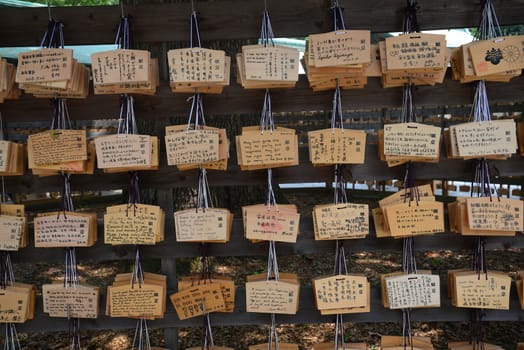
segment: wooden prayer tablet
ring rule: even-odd
[[[206,313],[225,311],[226,307],[220,283],[210,283],[206,284],[199,284],[170,295],[170,299],[175,309],[180,320],[182,320],[202,315]]]
[[[384,129],[379,129],[377,135],[378,133],[378,147],[377,147],[379,159],[387,162],[388,167],[392,167],[408,163],[410,161],[416,162],[431,163],[438,163],[439,160],[439,156],[435,157],[425,157],[417,156],[419,157],[403,156],[389,155],[385,155],[384,150],[385,152],[384,135]],[[393,144],[390,144],[390,153],[392,149],[399,149],[399,147]],[[417,147],[413,145],[412,147]],[[440,136],[439,141],[440,143]],[[399,153],[399,151],[396,152]]]
[[[27,246],[29,241],[28,232],[28,225],[27,218],[25,215],[25,209],[24,205],[18,204],[4,204],[0,204],[0,250],[11,251],[16,251],[20,248],[23,248]]]
[[[391,237],[406,237],[439,233],[444,231],[444,216],[443,203],[439,202],[425,201],[414,202],[414,201],[409,203],[396,204],[383,208],[385,222],[391,233]]]
[[[6,100],[13,99],[19,99],[21,92],[15,82],[16,71],[16,67],[12,64],[7,62],[7,60],[0,57],[0,103],[2,103]]]
[[[98,168],[103,169],[125,168],[126,171],[133,170],[145,170],[153,168],[153,149],[152,145],[153,141],[151,136],[147,135],[125,134],[114,134],[112,135],[106,135],[95,138],[95,143]]]
[[[165,213],[159,206],[140,204],[126,204],[115,206],[107,207],[104,217],[104,241],[106,244],[119,245],[129,244],[136,245],[152,245],[164,240]]]
[[[318,34],[314,34],[309,36],[310,49],[313,54],[315,67],[335,66],[353,64],[362,64],[370,62],[370,31],[366,30],[339,30],[333,32]]]
[[[175,212],[174,217],[176,237],[177,242],[198,242],[221,243],[225,243],[229,241],[232,225],[233,215],[228,209],[218,208],[213,208],[197,209],[193,208]]]
[[[505,272],[491,271],[484,273],[478,273],[474,271],[448,271],[448,280],[452,283],[448,283],[449,293],[451,297],[453,305],[457,307],[508,310],[510,306],[510,298],[511,278]]]
[[[276,345],[274,341],[270,346],[268,343],[256,344],[258,345],[252,345],[248,346],[248,350],[260,350],[277,349],[277,343]],[[284,343],[279,341],[278,344],[278,349],[281,350],[297,350],[299,349],[298,344],[288,343]]]
[[[220,287],[225,306],[224,310],[219,311],[222,312],[233,312],[235,305],[235,287],[234,282],[231,278],[226,276],[214,275],[202,278],[200,275],[194,275],[190,276],[185,276],[178,279],[178,291],[183,291],[201,285],[217,283],[221,286]]]
[[[313,279],[313,286],[317,308],[322,311],[323,310],[351,308],[362,308],[368,306],[369,283],[365,276],[357,275],[337,275],[326,277]]]
[[[515,36],[499,37],[492,39],[476,41],[470,44],[469,49],[474,71],[477,76],[482,76],[501,73],[511,70],[519,70],[524,68],[524,35],[519,35]]]
[[[61,283],[45,284],[42,287],[43,311],[51,317],[82,318],[97,318],[98,316],[100,289],[96,287],[88,285],[82,285],[66,287]]]
[[[15,282],[10,285],[7,285],[5,289],[0,289],[0,323],[23,323],[34,318],[34,314],[36,293],[36,289],[33,285]]]
[[[87,160],[87,153],[86,130],[76,130],[56,129],[46,131],[28,136],[28,160],[30,167],[34,165],[34,167]]]
[[[365,343],[350,343],[344,342],[344,344],[339,343],[337,348],[335,345],[335,343],[331,342],[324,342],[326,343],[321,343],[313,344],[310,349],[311,350],[334,350],[338,349],[355,350],[365,350],[369,349],[368,345]]]
[[[94,94],[127,94],[154,95],[160,83],[158,58],[151,58],[149,61],[149,67],[148,80],[144,82],[126,82],[110,84],[93,84]]]
[[[448,350],[473,350],[481,348],[479,349],[492,350],[504,350],[504,348],[500,346],[487,343],[483,342],[474,346],[470,341],[465,341],[461,342],[449,342],[448,345]],[[517,350],[522,350],[518,348],[517,348]]]
[[[38,166],[31,162],[29,165],[32,169],[32,174],[41,177],[59,175],[63,172],[67,174],[92,174],[94,173],[96,157],[95,145],[94,141],[91,140],[87,142],[87,159],[83,161],[76,161],[57,164],[53,164],[45,165]]]
[[[440,281],[438,275],[426,274],[420,274],[405,274],[385,277],[384,281],[386,286],[388,305],[390,309],[419,308],[440,307]]]
[[[167,126],[165,139],[166,145],[166,151],[168,159],[168,165],[176,165],[183,170],[192,169],[204,164],[206,168],[211,168],[216,167],[218,162],[226,160],[226,168],[229,155],[229,144],[225,129],[221,129],[212,127],[205,126],[194,129],[194,126],[182,125]]]
[[[34,233],[35,247],[49,248],[52,247],[86,247],[93,246],[97,238],[96,226],[97,228],[96,213],[62,212],[40,213],[34,219]]]
[[[313,216],[315,240],[327,240],[350,239],[363,238],[369,234],[369,208],[367,204],[342,203],[336,204],[316,205],[313,209]]]
[[[299,161],[298,154],[298,137],[294,129],[282,128],[280,127],[272,131],[267,130],[262,132],[256,127],[243,127],[241,135],[236,135],[237,159],[241,170],[254,170],[298,165]]]
[[[309,154],[311,162],[315,165],[353,164],[363,164],[365,159],[366,131],[357,130],[334,128],[326,129],[308,132]]]
[[[146,83],[149,81],[150,63],[150,52],[145,50],[138,50],[119,49],[91,54],[92,76],[94,85],[106,85],[126,83]]]
[[[409,337],[395,336],[385,336],[381,336],[380,347],[381,350],[399,350],[403,349],[408,348],[415,350],[433,350],[432,342],[430,337],[414,336],[410,338]]]
[[[164,317],[166,294],[166,276],[162,275],[144,272],[144,283],[131,283],[131,274],[120,274],[116,276],[113,285],[108,287],[107,292],[106,315],[113,317],[121,317],[144,318],[151,320]]]
[[[405,203],[409,202],[412,196],[414,200],[423,201],[435,201],[435,197],[433,194],[432,186],[429,184],[422,185],[409,188],[402,189],[378,201],[379,207],[384,208],[391,205]]]
[[[71,80],[73,68],[73,50],[61,48],[45,48],[27,52],[19,53],[18,58],[18,65],[16,75],[16,83],[36,83],[55,82]]]
[[[385,43],[387,62],[387,70],[424,70],[432,69],[437,71],[444,69],[443,64],[445,60],[446,48],[446,40],[445,35],[417,33],[410,33],[386,38]]]
[[[264,275],[258,275],[250,279],[248,275],[248,281],[245,286],[246,294],[246,312],[285,314],[294,314],[298,311],[299,293],[300,284],[295,274],[294,279],[285,279],[282,273],[279,281],[267,280]]]
[[[179,93],[194,93],[217,94],[222,94],[224,87],[230,84],[231,56],[225,56],[224,64],[219,66],[223,69],[222,77],[224,78],[220,81],[196,81],[182,82],[174,81],[170,75],[170,85],[172,92]]]
[[[522,309],[524,310],[524,270],[522,271],[518,271],[516,274],[516,287],[519,300]]]
[[[429,158],[438,159],[440,151],[440,127],[431,126],[418,123],[399,123],[397,124],[388,124],[384,126],[384,154],[387,161],[389,156],[403,157],[403,159],[415,161],[420,158],[427,159]]]
[[[300,215],[297,211],[296,207],[289,207],[279,205],[275,206],[261,204],[242,207],[245,236],[248,239],[258,241],[274,241],[295,243],[299,232]]]

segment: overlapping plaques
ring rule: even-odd
[[[278,314],[294,314],[298,311],[300,282],[295,274],[280,273],[279,280],[267,279],[266,273],[248,276],[245,287],[246,295],[246,312]]]
[[[436,201],[430,185],[424,185],[409,189],[401,190],[379,201],[379,207],[372,210],[373,219],[375,224],[376,234],[377,238],[388,237],[400,238],[439,233],[444,231],[444,216],[443,203]],[[410,191],[414,191],[412,196]]]
[[[0,58],[0,103],[2,103],[6,100],[13,99],[18,99],[22,93],[15,82],[16,68],[13,64],[9,63],[4,59]]]
[[[395,350],[404,349],[404,347],[408,347],[414,350],[434,350],[432,343],[431,337],[415,336],[410,337],[396,336],[388,336],[382,335],[380,339],[380,350]]]
[[[495,197],[476,197],[474,198],[459,198],[454,202],[448,204],[448,209],[449,223],[451,231],[459,233],[463,235],[484,236],[514,236],[517,231],[522,231],[524,227],[524,202],[514,199]]]
[[[11,141],[5,140],[0,140],[0,176],[18,176],[24,174],[25,166],[25,145],[20,143],[16,143]]]
[[[275,241],[292,243],[296,242],[299,231],[300,216],[295,205],[271,205],[260,204],[242,207],[243,218],[245,237],[255,242],[264,241]]]
[[[36,291],[35,285],[16,282],[14,282],[7,285],[4,289],[0,289],[0,323],[22,323],[34,318]]]
[[[503,73],[510,71],[522,70],[524,67],[524,39],[524,35],[517,35],[513,36],[502,36],[490,39],[474,41],[470,44],[468,48],[471,58],[473,69],[476,75],[480,77]]]
[[[369,209],[367,204],[343,203],[333,204],[316,205],[313,209],[313,219],[315,239],[320,240],[358,239],[366,237],[369,233]]]
[[[62,211],[60,212],[40,213],[34,219],[34,235],[35,247],[49,248],[54,247],[89,247],[95,244],[97,237],[97,222],[96,213],[87,213]]]
[[[24,205],[18,204],[10,204],[2,203],[0,206],[0,250],[7,251],[16,251],[20,248],[23,248],[27,246],[29,241],[28,232],[28,226],[27,219],[25,215],[25,209]]]
[[[310,85],[314,91],[322,91],[335,89],[337,85],[343,89],[350,89],[363,88],[367,81],[367,77],[370,76],[371,70],[368,71],[368,67],[372,62],[372,54],[375,53],[371,50],[370,39],[370,31],[366,30],[338,30],[333,32],[310,35],[306,40],[306,48],[303,63],[308,79]]]
[[[139,204],[124,204],[107,207],[104,217],[104,243],[114,245],[122,245],[126,244],[135,245],[153,245],[164,240],[165,213],[161,207],[153,205]]]
[[[518,271],[516,274],[516,287],[519,300],[522,309],[524,310],[524,271]]]
[[[225,243],[229,241],[232,227],[233,215],[228,209],[220,208],[194,208],[177,211],[174,214],[175,230],[177,242],[193,242],[216,243]]]
[[[166,276],[152,273],[145,272],[143,275],[143,283],[130,283],[131,279],[131,274],[119,274],[115,277],[115,281],[107,289],[106,315],[113,317],[123,317],[151,319],[163,318],[165,310],[166,290]]]
[[[242,127],[242,134],[236,136],[237,158],[241,170],[253,170],[291,166],[298,165],[299,161],[298,152],[298,137],[294,129],[279,127],[270,132],[270,130],[260,131],[260,126]]]
[[[229,154],[229,141],[227,137],[226,130],[207,126],[200,126],[195,129],[188,129],[188,124],[182,125],[167,126],[165,140],[168,165],[176,165],[179,170],[188,170],[197,168],[201,166],[207,169],[220,170],[227,170]]]
[[[220,312],[227,312],[229,313],[234,311],[235,303],[235,288],[234,281],[229,276],[216,275],[204,276],[204,278],[200,278],[203,276],[197,275],[192,275],[190,276],[183,276],[178,279],[178,290],[181,291],[192,288],[196,286],[215,283],[218,283],[220,286],[225,305],[225,309]]]
[[[150,58],[150,52],[145,50],[118,49],[91,54],[92,74],[95,94],[122,94],[126,93],[152,95],[156,93],[156,88],[159,84],[159,77],[158,60]]]
[[[237,82],[246,89],[285,88],[293,88],[298,80],[299,60],[299,51],[295,48],[272,45],[246,45],[242,47],[242,52],[236,55],[237,67]]]
[[[319,166],[339,164],[363,164],[365,159],[366,132],[362,130],[358,130],[335,128],[317,130],[308,132],[309,156],[311,161],[315,166]]]
[[[450,270],[448,273],[448,293],[454,307],[506,310],[510,309],[510,300],[511,278],[507,273],[496,271],[478,272],[470,270]]]
[[[370,284],[365,276],[361,275],[343,274],[318,278],[313,279],[313,287],[317,309],[324,315],[370,312]]]
[[[440,127],[411,122],[409,123],[403,123],[389,124],[385,125],[383,130],[379,130],[378,135],[378,144],[379,158],[387,162],[390,167],[404,164],[410,161],[417,162],[425,162],[434,163],[439,161],[440,151],[441,130]]]
[[[221,50],[214,50],[198,47],[192,48],[186,48],[169,50],[167,55],[169,68],[170,85],[173,92],[190,93],[203,93],[218,94],[222,93],[224,86],[230,85],[230,77],[231,57],[225,55],[225,52]]]
[[[43,311],[51,317],[84,318],[88,318],[97,319],[99,311],[99,303],[100,291],[98,287],[82,284],[74,286],[66,286],[62,283],[55,283],[51,284],[44,284],[42,287]]]
[[[133,134],[113,134],[111,135],[105,135],[95,138],[94,143],[98,168],[102,169],[108,173],[112,173],[144,170],[157,170],[159,166],[159,146],[158,137],[154,136]]]
[[[445,35],[420,33],[409,33],[387,38],[379,44],[380,57],[382,74],[382,82],[384,87],[394,87],[403,86],[408,83],[419,85],[432,85],[443,82],[450,57],[450,53],[447,49]]]
[[[469,159],[474,158],[503,159],[507,158],[516,152],[518,147],[516,125],[514,119],[501,119],[489,121],[464,123],[451,126],[445,132],[446,146],[448,158],[458,158]]]
[[[440,282],[439,275],[434,275],[429,271],[420,270],[413,274],[406,274],[401,271],[381,275],[381,281],[382,299],[384,307],[391,309],[422,308],[440,307]]]

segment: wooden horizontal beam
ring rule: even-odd
[[[412,322],[461,322],[470,320],[469,309],[452,307],[450,300],[446,297],[445,282],[441,281],[441,308],[435,308],[412,310]],[[269,314],[246,313],[245,291],[243,288],[236,291],[235,304],[235,311],[231,313],[212,313],[211,320],[212,325],[231,326],[263,325],[269,323]],[[277,323],[281,324],[326,323],[335,323],[335,316],[322,316],[315,307],[313,291],[310,286],[300,288],[300,296],[299,309],[296,315],[277,315]],[[402,318],[402,311],[385,309],[381,302],[380,290],[377,285],[371,287],[371,309],[369,313],[352,314],[344,317],[344,321],[357,323],[368,322],[391,322],[400,323]],[[37,303],[37,307],[35,319],[16,326],[18,330],[24,332],[35,332],[64,331],[68,329],[68,321],[64,318],[49,318],[42,310],[42,303],[40,298]],[[179,320],[171,303],[168,298],[164,318],[148,322],[149,326],[153,328],[164,328],[199,327],[202,323],[201,316],[181,321]],[[522,321],[524,317],[524,312],[519,306],[516,290],[512,287],[510,303],[510,310],[484,310],[483,321]],[[105,316],[99,316],[97,320],[82,319],[82,329],[133,329],[136,325],[136,319],[122,318],[113,318]],[[105,300],[105,295],[102,295],[100,310],[104,310]]]
[[[330,111],[332,107],[332,91],[314,92],[310,89],[306,78],[303,74],[294,89],[271,90],[273,112],[299,112]],[[204,100],[204,108],[206,115],[260,114],[264,98],[264,90],[246,90],[234,82],[230,86],[226,87],[221,95],[205,95]],[[187,101],[189,94],[173,94],[169,88],[168,84],[164,81],[154,96],[135,96],[135,112],[138,119],[153,120],[166,119],[171,117],[188,115],[190,107]],[[400,108],[402,99],[402,90],[398,88],[382,88],[379,78],[370,78],[364,89],[348,90],[342,92],[342,103],[344,110],[350,111],[388,108]],[[462,84],[451,80],[448,74],[444,83],[433,86],[420,86],[415,88],[414,101],[416,108],[471,105],[473,98],[473,84]],[[86,99],[80,100],[68,100],[68,108],[71,119],[78,120],[114,119],[119,116],[120,99],[119,95],[93,95]],[[52,107],[48,99],[38,99],[24,94],[20,100],[8,100],[1,107],[3,117],[6,122],[43,121],[52,120]],[[488,99],[493,104],[510,104],[524,101],[524,77],[520,76],[507,83],[487,83]]]
[[[225,0],[221,1],[198,2],[197,6],[201,35],[204,40],[258,39],[264,3],[254,0]],[[192,7],[188,1],[183,3],[159,4],[125,5],[125,12],[132,18],[131,31],[133,40],[140,43],[155,42],[188,41],[189,35],[189,15]],[[113,43],[120,14],[120,6],[91,6],[89,7],[57,7],[52,9],[52,15],[65,23],[64,33],[66,45],[83,44]],[[326,32],[332,30],[332,22],[329,9],[331,1],[325,0],[288,0],[284,1],[267,1],[275,36],[280,37],[304,37],[312,33]],[[341,1],[348,27],[354,29],[369,29],[374,32],[393,32],[402,30],[405,1],[366,0],[368,1]],[[43,8],[2,8],[0,15],[0,46],[37,46],[46,28],[48,19],[48,9]],[[418,18],[422,30],[477,27],[480,17],[480,4],[478,0],[436,0],[420,3]],[[523,0],[499,1],[495,4],[498,17],[502,25],[522,24]]]

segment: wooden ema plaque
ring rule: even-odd
[[[135,204],[129,205],[125,204],[106,208],[106,213],[104,216],[104,242],[107,244],[118,245],[129,244],[152,245],[164,239],[164,223],[165,215],[163,211],[159,206],[140,204]]]
[[[201,279],[199,275],[194,275],[192,276],[188,276],[182,277],[178,279],[178,291],[182,291],[193,288],[193,287],[206,284],[219,284],[224,302],[225,306],[224,310],[219,311],[221,312],[226,312],[230,313],[234,311],[235,303],[235,285],[233,280],[229,277],[225,276],[213,275],[208,278]]]
[[[35,306],[36,289],[33,285],[16,282],[11,285],[7,285],[5,289],[0,289],[0,323],[23,323],[28,320],[33,319]]]
[[[258,344],[256,345],[252,345],[248,346],[248,350],[266,350],[271,349],[288,350],[298,350],[299,348],[297,344],[289,343],[284,343],[279,341],[278,343],[272,342],[271,344],[267,343]]]
[[[71,79],[72,74],[73,58],[73,49],[51,48],[44,48],[42,49],[18,54],[18,63],[15,82],[20,83],[39,83],[48,82],[67,81]]]
[[[153,170],[158,170],[159,166],[159,141],[157,136],[141,135],[149,138],[150,144],[150,157],[141,154],[140,157],[146,161],[150,159],[150,165],[132,165],[128,166],[112,167],[105,168],[102,170],[106,173],[119,173],[132,171]],[[107,159],[113,162],[112,156],[108,154]],[[116,135],[111,136],[120,136],[120,134]],[[93,149],[94,147],[94,141],[93,143]]]
[[[0,250],[11,251],[16,251],[20,248],[23,248],[27,246],[29,242],[27,217],[25,215],[25,206],[21,204],[0,204]],[[20,235],[18,232],[19,228],[21,230]]]
[[[167,158],[168,160],[168,165],[201,164],[218,161],[219,159],[219,133],[215,130],[198,129],[200,130],[188,130],[171,134],[165,136]]]
[[[308,132],[308,137],[310,161],[315,165],[353,164],[363,164],[365,157],[366,131],[357,130],[334,128],[327,129]]]
[[[365,276],[353,275],[337,275],[321,278],[314,278],[313,283],[317,309],[321,310],[352,308],[363,308],[368,306],[368,295],[369,284]]]
[[[384,154],[386,157],[391,156],[401,157],[410,160],[415,160],[418,158],[425,158],[423,159],[433,158],[438,159],[440,151],[440,128],[428,125],[417,123],[400,123],[396,124],[389,124],[384,126]]]
[[[44,313],[48,313],[50,317],[85,318],[91,318],[96,319],[98,316],[100,289],[97,287],[86,285],[80,285],[72,287],[66,287],[60,282],[55,284],[43,284],[42,289],[43,309]]]
[[[193,48],[187,48],[168,50],[168,60],[170,81],[180,83],[219,83],[225,81],[225,51],[197,47]]]
[[[504,350],[504,348],[500,346],[483,342],[479,345],[475,345],[475,346],[469,341],[465,341],[461,342],[449,342],[448,345],[448,350],[473,350],[481,348],[481,349],[490,350]],[[523,350],[521,349],[517,347],[517,350]]]
[[[15,99],[19,99],[21,92],[18,86],[15,82],[16,71],[16,67],[12,64],[8,63],[6,59],[0,59],[0,103],[2,103],[6,100]]]
[[[488,122],[474,122],[459,124],[450,127],[450,137],[451,155],[466,158],[470,157],[474,158],[490,156],[507,156],[516,152],[517,148],[516,126],[514,119],[504,119]]]
[[[131,274],[120,274],[116,276],[113,285],[107,287],[106,315],[113,317],[124,317],[153,319],[164,318],[166,293],[166,276],[150,273],[144,273],[144,282],[140,284],[137,283],[131,284]]]
[[[95,139],[95,143],[98,168],[102,169],[115,168],[120,168],[133,169],[134,167],[147,169],[152,167],[152,145],[151,136],[147,135],[123,134],[110,135],[100,136]]]
[[[28,158],[29,164],[34,164],[37,166],[87,160],[87,155],[86,130],[72,130],[58,129],[56,130],[51,130],[31,135],[28,136]]]
[[[414,202],[391,205],[383,209],[386,224],[389,228],[392,237],[405,237],[438,233],[444,231],[444,217],[443,202],[419,201],[418,203]]]
[[[521,308],[524,310],[524,270],[522,271],[518,271],[516,275],[516,287],[519,300]]]
[[[313,54],[316,67],[336,66],[341,65],[370,63],[370,31],[366,30],[341,30],[328,33],[309,35],[310,48]]]
[[[380,350],[401,350],[407,348],[414,350],[434,350],[432,342],[430,337],[414,336],[410,338],[409,337],[395,336],[386,336],[382,335],[380,342]]]
[[[340,343],[339,343],[337,347],[334,342],[323,342],[325,343],[321,343],[313,344],[310,349],[313,350],[335,350],[339,349],[352,350],[368,350],[369,348],[367,344],[365,343],[350,343],[344,342],[344,344]]]
[[[245,286],[246,296],[246,312],[266,313],[283,314],[294,314],[298,311],[299,293],[300,283],[295,275],[288,275],[280,273],[280,281],[272,280],[267,280],[265,275],[248,276],[248,281]]]
[[[511,278],[505,272],[489,271],[486,274],[473,271],[448,271],[448,276],[450,292],[453,305],[457,307],[508,310],[510,306],[510,298]]]
[[[295,130],[280,127],[272,131],[267,131],[261,132],[258,126],[252,127],[243,127],[241,135],[236,135],[237,157],[241,170],[254,170],[298,165],[298,137]]]
[[[126,94],[155,95],[157,87],[160,85],[158,58],[151,58],[149,61],[149,72],[147,81],[143,82],[127,82],[99,85],[101,84],[93,84],[94,95],[103,94]]]
[[[297,211],[296,207],[274,206],[261,205],[255,205],[242,207],[245,235],[247,239],[258,241],[274,241],[295,243],[299,232],[300,215]]]
[[[438,275],[426,274],[404,274],[385,277],[384,281],[386,285],[387,297],[388,305],[390,309],[419,308],[440,307],[440,281]]]
[[[188,209],[175,212],[174,217],[176,237],[177,242],[200,242],[225,243],[229,241],[232,225],[233,216],[228,209],[218,208],[207,208],[205,209]]]
[[[512,70],[519,70],[524,68],[524,35],[519,35],[515,36],[499,37],[493,39],[476,41],[470,44],[469,49],[474,70],[477,76],[483,76],[506,72]]]
[[[248,45],[242,47],[243,68],[245,71],[246,80],[267,81],[275,81],[296,82],[298,79],[299,57],[299,51],[295,48],[280,46],[269,46],[265,47],[262,45]]]
[[[175,309],[180,320],[182,320],[203,315],[204,313],[219,312],[227,311],[220,283],[209,283],[197,285],[170,295],[170,299]]]
[[[94,85],[106,85],[126,83],[145,83],[149,81],[150,57],[150,51],[140,50],[117,49],[103,52],[95,53],[91,55],[92,74]]]
[[[425,184],[410,188],[402,189],[378,201],[380,208],[384,208],[392,205],[404,203],[408,202],[411,195],[412,190],[414,194],[414,198],[418,198],[419,201],[435,201],[435,198],[433,194],[432,186],[429,184]]]
[[[385,43],[387,62],[387,70],[426,70],[430,69],[439,70],[443,69],[442,64],[444,62],[446,51],[446,42],[445,35],[416,33],[410,33],[386,38]]]
[[[369,210],[368,205],[364,204],[344,203],[336,204],[316,205],[313,209],[313,216],[315,240],[327,240],[350,239],[363,238],[369,234]]]
[[[52,247],[88,247],[94,245],[97,239],[96,226],[96,213],[59,212],[48,213],[40,214],[34,218],[34,233],[35,247],[49,248]]]

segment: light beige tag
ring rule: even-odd
[[[430,202],[420,201],[417,203],[413,202],[400,204],[389,206],[384,209],[390,231],[393,237],[403,237],[438,233],[444,231],[444,220],[443,203],[439,202]]]
[[[170,299],[175,309],[180,320],[202,315],[206,313],[221,311],[225,311],[225,302],[222,293],[220,283],[210,283],[208,284],[202,284],[170,295]]]
[[[318,205],[314,207],[313,214],[315,221],[315,239],[320,240],[348,239],[355,238],[361,238],[369,234],[369,210],[368,205],[364,204],[344,203],[340,204]]]
[[[57,212],[55,213],[48,213],[34,218],[34,231],[35,247],[85,247],[93,244],[92,240],[89,239],[90,217],[86,215],[80,215],[73,212]]]
[[[282,281],[266,280],[261,281],[247,282],[245,287],[246,293],[246,311],[249,312],[265,313],[284,314],[296,314],[298,308],[299,292],[299,285],[294,283],[290,283]]]
[[[298,80],[299,58],[299,51],[295,48],[276,46],[250,45],[252,46],[243,46],[242,51],[246,78],[249,80],[272,81],[289,81],[293,82]]]
[[[439,158],[440,142],[440,128],[428,125],[417,123],[400,123],[396,124],[388,124],[384,126],[384,155],[411,157],[434,158]]]
[[[363,164],[365,157],[366,131],[357,130],[334,128],[327,129],[308,132],[309,149],[310,159],[313,164]]]
[[[86,130],[50,130],[28,136],[28,151],[29,163],[33,163],[36,165],[44,165],[87,160],[87,153]]]
[[[295,210],[291,210],[277,206],[269,206],[255,205],[253,206],[247,206],[243,207],[245,230],[245,234],[247,239],[274,241],[294,243],[296,241],[299,230],[300,215]]]
[[[440,307],[440,281],[438,275],[416,274],[409,274],[386,277],[385,279],[389,309],[411,308]]]
[[[520,200],[496,197],[481,197],[479,198],[469,198],[466,200],[468,221],[469,228],[475,230],[502,231],[524,231],[524,202]]]
[[[435,201],[431,185],[426,184],[407,189],[402,189],[378,201],[380,207],[383,208],[391,205],[409,202],[411,194],[411,191],[413,191],[413,196],[414,200],[425,201]]]
[[[498,37],[493,39],[477,41],[469,45],[469,50],[474,69],[477,76],[484,76],[499,73],[503,73],[507,71],[522,69],[524,68],[524,35],[518,35],[516,36]]]
[[[26,224],[26,217],[21,217],[9,215],[4,215],[3,212],[0,216],[0,250],[11,251],[17,251],[19,248],[21,237],[24,231],[24,228]]]
[[[102,169],[113,168],[126,168],[138,166],[151,166],[152,160],[151,136],[147,135],[123,134],[116,134],[96,137],[95,142],[98,168]]]
[[[515,153],[517,149],[516,130],[516,126],[513,119],[507,119],[505,120],[497,120],[489,122],[474,122],[459,124],[450,127],[451,132],[451,136],[456,138],[458,155],[462,157],[479,157],[490,155],[509,155]]]
[[[18,63],[16,75],[16,83],[36,83],[56,81],[66,81],[72,79],[73,55],[73,49],[51,48],[43,48],[43,49],[20,53],[18,56]]]
[[[260,350],[277,349],[277,345],[273,342],[270,347],[268,343],[259,344],[255,345],[250,345],[247,350]],[[298,350],[299,348],[297,344],[288,343],[284,343],[279,341],[278,344],[278,349],[281,350]]]
[[[318,310],[341,308],[363,307],[367,305],[367,294],[368,282],[366,276],[346,275],[338,275],[334,276],[313,279],[313,286]]]
[[[99,294],[99,288],[94,286],[80,285],[73,287],[65,287],[62,283],[58,284],[44,284],[42,287],[43,311],[51,317],[90,318],[98,318]]]
[[[21,288],[8,286],[4,289],[0,289],[0,323],[24,323],[28,318],[28,314],[30,314],[31,292],[31,288]],[[34,304],[33,306],[33,313],[34,311]]]
[[[176,238],[177,242],[220,241],[227,241],[228,237],[229,223],[229,217],[230,213],[227,209],[215,208],[208,208],[206,209],[188,209],[175,212],[174,217],[176,233]]]
[[[172,82],[221,82],[225,80],[225,52],[221,50],[214,50],[196,47],[194,48],[187,48],[168,50],[168,60],[170,80]]]
[[[310,48],[314,56],[315,67],[321,67],[354,64],[370,63],[370,30],[340,30],[338,31],[320,34],[314,34],[309,36]]]
[[[218,130],[212,130],[204,129],[202,130],[191,130],[179,132],[168,135],[165,136],[167,158],[168,160],[168,165],[189,164],[200,164],[212,162],[219,160],[219,134]]]
[[[9,163],[11,142],[6,140],[0,140],[0,172],[3,172],[7,171]]]
[[[140,50],[117,49],[108,51],[95,53],[91,55],[92,73],[93,81],[94,85],[102,85],[126,83],[145,83],[149,81],[150,61],[150,51]]]
[[[125,244],[141,244],[152,245],[156,243],[162,234],[161,229],[163,224],[162,213],[158,206],[154,206],[142,205],[138,207],[123,205],[124,206],[108,207],[104,216],[104,239],[106,244],[120,245]]]
[[[239,164],[246,166],[258,166],[266,164],[272,166],[283,164],[288,164],[298,162],[298,142],[297,135],[293,133],[281,133],[277,131],[272,133],[268,131],[263,133],[257,132],[251,132],[236,136],[237,144],[237,151]]]
[[[511,278],[505,274],[488,270],[487,276],[481,272],[480,279],[478,274],[474,272],[455,273],[454,277],[455,295],[456,293],[455,304],[456,307],[491,309],[508,310],[509,305],[511,282]]]
[[[387,61],[387,70],[424,69],[443,69],[443,62],[445,62],[446,48],[446,42],[445,35],[436,34],[414,33],[385,38]]]
[[[142,285],[135,284],[133,287],[131,285],[111,286],[107,287],[108,293],[108,301],[110,306],[109,311],[109,316],[114,317],[133,317],[156,318],[162,318],[165,307],[165,288],[161,285],[143,283]]]

